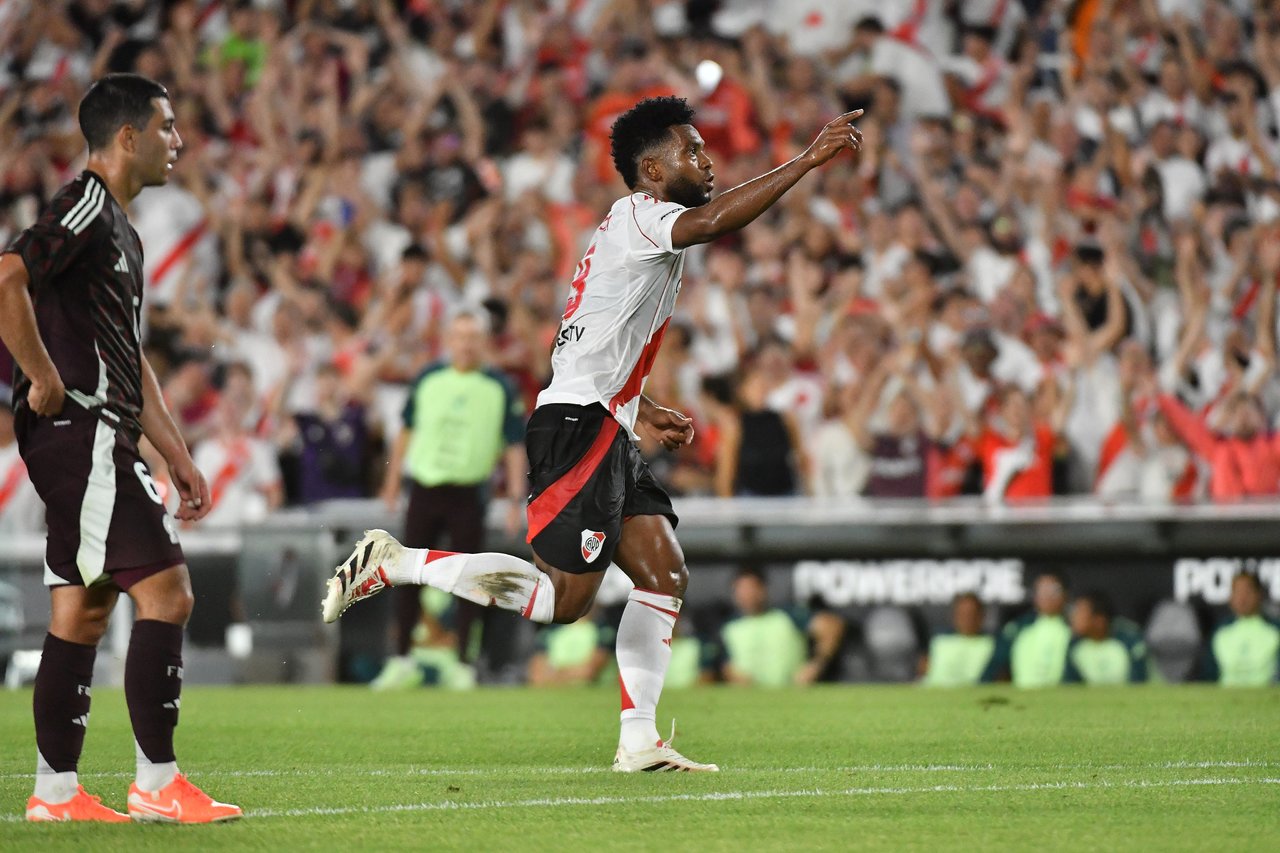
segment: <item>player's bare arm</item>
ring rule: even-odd
[[[0,255],[0,337],[32,384],[27,397],[28,404],[36,415],[52,416],[61,412],[65,394],[63,382],[40,336],[28,287],[29,277],[25,264],[20,256],[11,253]]]
[[[672,228],[672,245],[678,249],[709,242],[744,227],[757,218],[811,170],[831,160],[843,150],[850,150],[856,155],[861,150],[862,134],[851,124],[864,113],[859,109],[839,116],[825,126],[814,141],[804,152],[782,166],[727,191],[704,205],[693,207],[681,214]],[[680,155],[705,161],[705,172],[712,182],[711,162],[701,150],[701,137],[689,127],[695,150]],[[650,169],[648,157],[641,167],[641,174],[646,176]]]
[[[181,521],[195,521],[206,516],[212,507],[208,485],[205,478],[195,465],[188,449],[166,405],[154,371],[145,355],[141,357],[143,404],[140,419],[143,432],[165,459],[169,467],[171,478],[181,500],[175,515]]]
[[[677,411],[658,405],[647,397],[642,395],[637,416],[637,424],[666,449],[672,451],[693,442],[694,430],[692,419]]]

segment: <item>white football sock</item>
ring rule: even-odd
[[[513,611],[534,622],[550,623],[554,617],[555,593],[550,577],[528,561],[506,554],[493,552],[468,554],[426,549],[403,548],[400,560],[394,566],[383,566],[392,586],[407,584],[428,585],[454,594],[483,606],[494,606]]]
[[[58,804],[67,802],[75,796],[78,790],[78,776],[77,771],[55,772],[37,749],[37,769],[35,778],[34,797],[50,804]]]
[[[135,740],[136,758],[136,784],[141,790],[149,792],[158,792],[173,782],[178,771],[176,762],[154,763],[148,760],[142,749]]]
[[[630,753],[652,748],[662,742],[656,727],[656,709],[672,654],[670,643],[682,601],[669,595],[633,588],[621,617],[616,638],[616,649],[622,703],[620,745]]]

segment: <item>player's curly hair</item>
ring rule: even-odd
[[[611,128],[611,151],[614,164],[628,187],[633,189],[638,179],[638,169],[640,158],[666,139],[670,128],[676,125],[691,124],[695,112],[683,98],[670,96],[643,99],[616,119]]]

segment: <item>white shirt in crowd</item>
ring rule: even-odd
[[[207,526],[231,526],[258,521],[267,515],[269,508],[265,494],[266,490],[280,483],[281,476],[274,450],[268,442],[252,437],[242,436],[230,441],[219,438],[210,438],[198,444],[193,455],[193,460],[208,482],[212,501],[212,509],[202,523]]]
[[[146,289],[146,298],[150,304],[163,306],[172,302],[183,279],[192,276],[209,284],[216,282],[221,270],[221,264],[216,231],[208,221],[202,203],[194,194],[175,184],[169,184],[140,194],[130,209],[130,221],[146,249],[143,272]]]
[[[26,472],[26,468],[19,454],[18,445],[16,441],[0,447],[0,533],[31,533],[44,530],[44,507]]]

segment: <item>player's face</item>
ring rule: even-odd
[[[176,129],[174,115],[169,99],[153,98],[152,102],[154,109],[147,125],[137,132],[135,153],[136,165],[144,187],[166,184],[183,143]]]
[[[698,131],[690,125],[682,125],[674,128],[675,141],[666,160],[664,172],[666,178],[663,188],[666,200],[675,202],[687,207],[696,207],[709,203],[714,186],[713,162],[704,149],[704,142]]]

